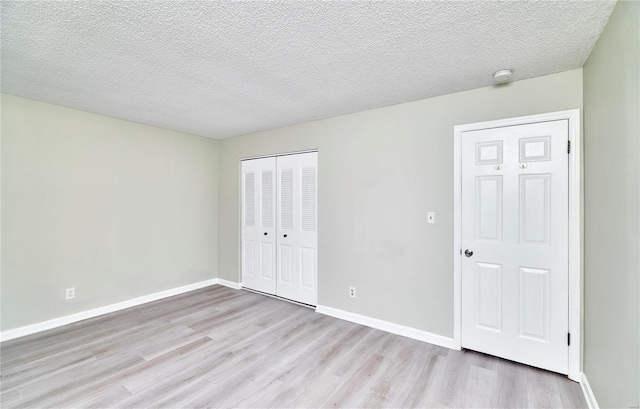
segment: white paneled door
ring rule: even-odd
[[[276,288],[276,157],[242,162],[242,280],[244,286],[260,291],[275,294]]]
[[[568,373],[568,203],[568,120],[556,121],[463,132],[462,141],[462,347],[471,349],[564,374]]]
[[[244,246],[244,243],[251,242],[249,230],[243,221],[243,285],[242,286],[315,306],[317,302],[317,153],[314,152],[243,161],[243,211],[251,202],[252,198],[246,189],[248,175],[256,168],[273,170],[273,185],[275,190],[273,196],[267,196],[272,201],[274,213],[270,230],[265,228],[257,232],[257,236],[274,245],[268,249],[273,252],[269,257],[269,267],[274,267],[275,274],[269,274],[267,284],[267,276],[256,280],[256,274],[250,274],[245,265],[255,265],[255,254],[251,252],[251,245]],[[245,241],[245,230],[249,233]]]
[[[317,152],[277,157],[278,191],[277,273],[277,295],[286,298],[315,306],[317,302],[317,235],[316,231],[317,217]]]

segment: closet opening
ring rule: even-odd
[[[306,152],[243,160],[241,164],[242,219],[241,226],[241,264],[242,286],[247,289],[312,306],[317,304],[317,152]]]

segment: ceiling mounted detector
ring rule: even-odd
[[[496,84],[502,84],[510,82],[512,77],[512,70],[508,69],[503,69],[505,70],[500,70],[494,73],[494,77],[493,75],[495,85]]]

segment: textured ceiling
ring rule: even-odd
[[[611,1],[570,2],[564,1],[473,2],[308,2],[113,1],[2,1],[2,48],[2,92],[213,138],[228,137],[490,85],[496,69],[512,68],[514,81],[582,67],[615,4]]]

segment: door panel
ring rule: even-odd
[[[476,297],[476,326],[501,332],[502,326],[502,266],[497,264],[481,263],[476,263],[476,280],[477,284]]]
[[[278,277],[277,284],[277,295],[307,304],[316,305],[317,301],[317,201],[317,152],[293,155],[281,156],[277,158],[278,190],[279,201],[277,214],[279,219],[277,237],[279,250],[277,264]]]
[[[549,270],[520,267],[520,273],[520,329],[519,336],[526,337],[549,342],[549,331],[548,327],[549,317]]]
[[[484,176],[476,178],[476,193],[477,201],[476,232],[478,239],[501,241],[502,231],[501,222],[502,224],[502,176]]]
[[[294,170],[295,162],[289,158],[283,159],[281,158],[278,162],[279,186],[279,210],[278,214],[279,218],[279,232],[290,232],[294,227]]]
[[[274,229],[275,205],[275,192],[274,169],[266,169],[261,172],[261,206],[262,228]]]
[[[299,269],[300,267],[300,287],[310,290],[314,291],[316,282],[316,252],[315,248],[310,248],[301,246],[299,254],[300,254]]]
[[[279,245],[278,264],[278,285],[281,290],[280,293],[281,295],[283,286],[293,286],[294,283],[293,278],[294,265],[293,260],[293,245],[280,243]]]
[[[265,158],[261,159],[242,161],[242,207],[243,220],[242,225],[242,282],[245,287],[272,294],[276,294],[276,282],[275,277],[276,259],[275,198],[275,180],[276,163],[275,158]]]
[[[274,270],[275,262],[274,258],[275,254],[275,249],[272,243],[262,241],[260,244],[261,246],[261,254],[260,252],[261,262],[260,277],[265,280],[269,280],[270,281],[274,279]]]
[[[297,293],[296,279],[297,275],[297,264],[295,254],[297,247],[297,240],[298,236],[294,233],[296,229],[295,220],[295,215],[300,209],[295,207],[296,203],[294,199],[297,194],[296,190],[295,175],[297,162],[294,154],[293,155],[279,157],[277,161],[278,187],[278,199],[277,210],[278,220],[277,241],[279,250],[277,264],[277,295],[286,298],[295,300]]]
[[[470,257],[462,255],[462,346],[523,363],[566,374],[568,370],[568,158],[566,151],[568,136],[568,121],[562,120],[542,123],[466,132],[462,136],[462,246],[474,252]]]
[[[253,240],[242,239],[243,247],[242,249],[243,253],[243,276],[247,276],[252,278],[255,277],[254,264],[254,252],[253,248],[254,244]]]

